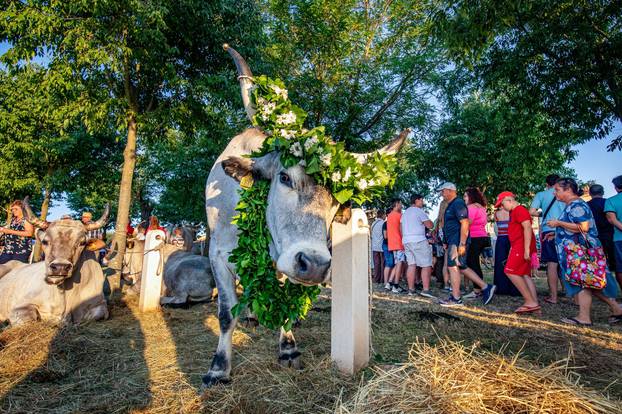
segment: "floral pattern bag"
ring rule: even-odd
[[[588,288],[601,290],[604,289],[607,283],[606,278],[607,264],[604,252],[601,246],[596,247],[592,246],[584,232],[579,227],[579,229],[586,243],[586,247],[578,242],[570,242],[564,245],[564,251],[567,259],[566,280],[571,284],[584,288]]]

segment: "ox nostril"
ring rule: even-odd
[[[72,266],[71,263],[51,263],[50,266],[51,271],[52,270],[53,274],[68,274]]]
[[[310,259],[302,252],[298,252],[295,257],[298,267],[299,272],[305,274],[303,273],[307,273],[312,264]]]

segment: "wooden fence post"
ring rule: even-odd
[[[332,289],[331,322],[331,357],[341,371],[348,374],[353,374],[368,364],[369,360],[369,337],[370,333],[369,306],[369,259],[368,246],[369,230],[367,218],[363,210],[353,208],[351,220],[345,225],[334,222],[332,226]]]
[[[139,312],[146,312],[159,309],[161,292],[163,280],[163,267],[161,263],[162,250],[156,249],[165,242],[165,233],[160,230],[150,230],[147,234],[145,240],[145,252],[143,262],[139,303]]]

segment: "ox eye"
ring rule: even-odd
[[[48,240],[45,240],[45,239],[41,241],[41,243],[43,246],[47,246],[49,244]]]
[[[80,246],[85,246],[87,244],[86,240],[83,240],[80,242]]]
[[[292,183],[291,178],[289,175],[283,172],[282,171],[279,175],[279,177],[280,183],[285,185],[289,187],[292,187]]]

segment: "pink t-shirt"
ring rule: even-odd
[[[470,232],[470,236],[475,238],[480,237],[487,237],[488,235],[485,228],[487,223],[487,214],[485,208],[477,207],[472,204],[467,206],[468,212],[468,217],[471,221]]]

